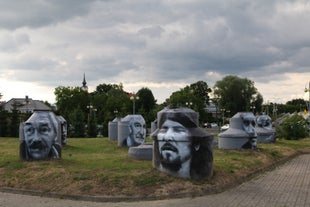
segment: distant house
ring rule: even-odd
[[[48,106],[41,101],[37,100],[34,100],[30,98],[29,99],[27,95],[25,98],[13,98],[7,102],[3,103],[2,102],[3,109],[9,112],[11,112],[15,109],[19,111],[21,113],[33,113],[35,109],[36,110],[52,110],[51,107]]]
[[[220,111],[217,107],[215,103],[211,102],[206,106],[206,109],[207,113],[211,113],[213,117],[219,117],[221,116],[221,112]]]

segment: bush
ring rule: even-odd
[[[282,126],[277,128],[277,133],[279,136],[289,140],[296,140],[307,137],[307,121],[301,116],[297,114],[293,114],[293,115],[285,119],[281,125]]]

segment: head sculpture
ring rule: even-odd
[[[146,136],[146,124],[144,118],[140,115],[136,114],[134,115],[128,115],[122,119],[120,123],[118,125],[120,131],[118,131],[118,138],[119,146],[129,146],[127,147],[138,146],[145,142]]]
[[[127,139],[127,145],[130,146],[136,146],[141,144],[145,141],[146,135],[146,124],[144,118],[140,115],[135,116],[135,115],[131,117],[129,124],[129,135]]]
[[[240,147],[236,146],[237,145],[231,147],[234,148],[255,149],[257,146],[257,134],[255,128],[256,124],[255,117],[252,112],[239,112],[233,116],[230,120],[230,124],[229,129],[224,132],[219,134],[219,148],[223,148],[220,146],[223,142],[222,138],[227,139],[231,139],[231,142],[241,142],[241,146]],[[247,141],[244,142],[246,143],[242,143],[242,139]]]
[[[268,129],[272,129],[272,121],[270,116],[266,115],[261,115],[257,117],[256,120],[257,126],[263,128]]]
[[[177,177],[199,179],[210,176],[212,175],[213,161],[213,157],[212,146],[213,136],[198,126],[198,113],[188,108],[166,108],[157,113],[158,127],[151,135],[154,141],[153,162],[154,167],[161,171]]]
[[[32,115],[28,120],[22,123],[20,133],[20,155],[21,159],[26,160],[39,160],[55,158],[61,158],[61,135],[59,134],[60,128],[59,123],[56,117],[53,112],[47,111],[35,111]]]
[[[257,141],[263,143],[274,143],[276,140],[276,133],[275,129],[273,129],[272,125],[272,121],[270,116],[266,115],[260,115],[256,117],[256,123],[257,123],[256,127],[257,137]]]
[[[60,126],[61,138],[61,142],[62,146],[65,146],[67,143],[67,121],[61,116],[56,116],[58,121],[60,122]]]

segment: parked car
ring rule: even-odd
[[[217,123],[211,123],[211,128],[215,128],[219,126],[218,125]]]
[[[204,127],[209,128],[214,128],[218,127],[218,124],[216,123],[208,123],[210,122],[206,123],[205,122]]]
[[[224,131],[228,129],[229,128],[229,124],[226,124],[221,127],[221,131]]]

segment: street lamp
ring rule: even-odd
[[[117,117],[118,114],[118,110],[116,108],[114,111],[115,116]]]
[[[192,101],[188,102],[185,103],[187,107],[192,108],[190,107],[194,104],[191,102]]]
[[[88,105],[87,106],[87,107],[89,110],[88,116],[87,127],[88,134],[89,136],[93,133],[90,131],[93,131],[93,127],[97,127],[95,123],[95,114],[97,110],[98,109],[94,108],[92,104]]]
[[[138,100],[140,98],[133,92],[130,97],[130,98],[133,102],[133,114],[135,114],[135,100]]]
[[[306,86],[304,92],[307,93],[308,92],[309,93],[309,97],[308,108],[308,115],[310,112],[309,113],[310,109],[310,81],[309,83],[309,87],[307,88]]]
[[[276,120],[277,118],[277,113],[278,109],[276,103],[273,103],[273,115],[275,118]]]
[[[253,102],[250,106],[250,109],[254,114],[256,107]]]

